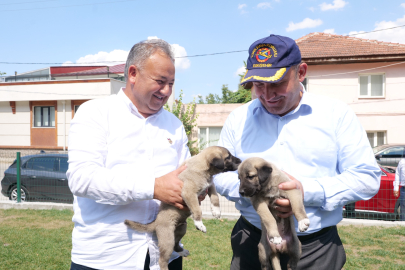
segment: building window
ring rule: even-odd
[[[205,148],[211,146],[216,146],[220,137],[220,132],[221,134],[222,127],[202,127],[204,128],[199,128],[199,141],[200,147]]]
[[[374,147],[385,144],[385,137],[386,139],[385,132],[383,131],[367,131],[367,136],[369,140],[371,147]]]
[[[55,127],[55,107],[53,106],[38,106],[34,107],[34,127]]]
[[[385,78],[384,74],[373,74],[371,75],[360,75],[359,78],[359,96],[362,97],[384,97],[385,79]]]

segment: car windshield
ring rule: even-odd
[[[375,154],[380,151],[388,147],[387,145],[381,145],[379,146],[374,147],[372,148],[373,150],[374,155]]]

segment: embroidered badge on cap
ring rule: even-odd
[[[271,58],[272,57],[270,48],[260,48],[256,53],[256,57],[257,61],[261,62],[265,62]]]
[[[171,145],[173,143],[171,139],[169,138],[167,138],[168,141]]]

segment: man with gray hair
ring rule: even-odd
[[[175,76],[174,58],[169,44],[162,40],[149,40],[135,44],[129,53],[125,69],[126,87],[121,89],[118,94],[105,98],[88,101],[81,106],[71,123],[69,135],[69,169],[67,173],[70,188],[74,196],[74,215],[72,220],[75,224],[72,235],[72,244],[71,269],[158,269],[159,254],[156,236],[148,233],[140,233],[129,228],[124,223],[125,218],[142,223],[148,223],[154,220],[158,212],[160,201],[171,204],[180,209],[185,207],[181,196],[182,182],[177,176],[186,168],[178,166],[191,155],[187,146],[187,137],[183,126],[179,119],[162,108],[171,94]],[[169,269],[182,269],[182,260],[177,253],[172,253]]]

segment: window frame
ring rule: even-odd
[[[374,140],[374,145],[370,147],[375,147],[379,146],[378,143],[378,134],[379,132],[383,132],[384,133],[384,137],[383,144],[381,144],[379,145],[387,144],[387,131],[385,130],[368,130],[367,129],[366,134],[373,133],[374,135],[373,142]]]
[[[33,109],[33,128],[55,128],[56,124],[56,107],[54,106],[49,105],[47,106],[35,106],[34,104]],[[36,109],[37,107],[41,108],[41,126],[35,126],[36,122],[35,119],[36,113]],[[43,110],[44,108],[48,108],[48,124],[50,125],[46,126],[44,125]],[[53,120],[54,118],[55,125],[52,126],[51,115],[51,110],[52,106],[54,109],[54,115]]]
[[[208,146],[209,148],[209,141],[210,143],[209,134],[209,128],[221,128],[221,132],[222,132],[223,126],[199,126],[198,129],[198,145],[199,149],[201,147],[200,142],[200,129],[205,128],[206,130],[206,139],[207,143],[204,147],[203,149],[207,148]]]
[[[386,78],[385,73],[359,73],[358,76],[358,97],[361,98],[369,99],[370,98],[385,98],[386,89]],[[382,95],[380,96],[371,96],[371,76],[373,75],[382,75]],[[363,76],[367,76],[368,78],[367,91],[367,95],[361,95],[361,89],[360,78]]]

